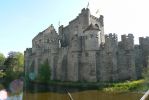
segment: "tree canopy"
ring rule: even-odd
[[[24,57],[22,53],[18,52],[12,52],[12,51],[8,53],[8,56],[5,61],[4,65],[14,67],[23,67],[24,65]]]
[[[4,64],[6,67],[6,69],[5,74],[6,72],[5,80],[6,84],[7,84],[14,80],[19,78],[19,77],[23,76],[23,71],[24,67],[23,69],[24,63],[24,57],[22,53],[18,52],[10,52],[9,51],[8,56],[5,60]]]
[[[5,56],[1,53],[0,54],[0,65],[3,65],[5,60]]]

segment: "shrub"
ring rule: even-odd
[[[38,78],[37,79],[41,82],[46,83],[50,80],[51,74],[50,66],[49,65],[48,60],[47,60],[42,64],[41,65],[39,68]]]
[[[4,78],[2,77],[6,76],[6,73],[2,71],[0,71],[0,78]]]

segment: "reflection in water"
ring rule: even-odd
[[[19,93],[23,91],[23,80],[19,79],[15,79],[17,80],[12,81],[9,86],[9,91],[10,89],[11,93],[15,93],[15,94]]]
[[[96,90],[91,90],[93,91],[87,91],[77,92],[71,93],[72,96],[74,100],[139,100],[141,98],[142,94],[136,93],[107,93]],[[22,100],[70,100],[69,96],[67,94],[63,93],[57,93],[47,92],[45,93],[24,93],[24,97],[23,97],[24,99]]]
[[[12,81],[7,88],[7,89],[0,90],[0,100],[22,100],[23,96],[23,80],[21,79],[17,79],[13,81]]]
[[[8,93],[4,90],[1,92],[0,90],[0,97],[1,97],[8,94],[9,97],[6,99],[4,99],[0,98],[0,100],[70,100],[70,97],[64,88],[67,88],[65,87],[61,87],[57,86],[57,87],[52,86],[48,87],[48,86],[43,87],[39,85],[34,85],[36,86],[32,86],[31,90],[33,90],[32,92],[28,92],[24,91],[24,93],[20,93],[19,95],[13,95],[13,96]],[[72,89],[67,87],[68,90],[69,88],[68,92],[70,92],[73,99],[74,100],[140,100],[140,98],[141,98],[143,94],[137,93],[130,93],[132,92],[126,93],[110,93],[104,92],[97,90],[88,90],[80,91],[79,89],[75,88]],[[48,88],[49,91],[52,90],[53,92],[44,92],[40,91],[40,92],[38,91],[39,87],[44,88],[42,89]],[[14,84],[15,87],[17,85],[15,84]],[[13,84],[11,85],[13,86]],[[20,90],[19,88],[18,90]],[[22,86],[22,83],[21,84]]]
[[[23,93],[21,93],[18,95],[9,96],[6,100],[23,100]]]

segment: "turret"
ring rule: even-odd
[[[145,37],[144,39],[144,37],[140,37],[139,39],[141,52],[142,56],[142,59],[143,67],[147,68],[145,67],[149,67],[149,37]]]
[[[121,44],[123,48],[123,49],[128,50],[133,50],[134,48],[134,38],[133,34],[128,34],[128,36],[124,35],[121,36]]]
[[[107,53],[108,51],[108,53],[115,52],[116,51],[118,43],[117,36],[114,32],[114,34],[110,33],[109,35],[105,35],[105,46],[104,47]]]
[[[99,50],[100,45],[102,41],[102,40],[99,27],[96,25],[90,24],[84,31],[85,45],[85,50]]]

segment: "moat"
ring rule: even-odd
[[[73,98],[73,100],[140,100],[140,98],[141,98],[143,94],[135,93],[107,93],[96,90],[90,90],[88,91],[77,92],[71,93],[71,94]],[[49,92],[46,92],[42,93],[24,93],[23,100],[70,100],[70,99],[67,93],[59,93]]]
[[[138,93],[127,92],[125,93],[114,93],[102,92],[98,90],[86,90],[88,91],[84,91],[71,93],[71,95],[73,98],[73,100],[140,100],[140,99],[143,95],[144,94]],[[63,93],[49,92],[33,93],[27,92],[22,93],[24,94],[20,93],[20,95],[14,96],[7,97],[9,98],[6,100],[13,100],[11,99],[16,100],[70,100],[70,99],[67,93]]]
[[[115,91],[112,92],[108,91],[103,91],[103,89],[100,89],[96,87],[88,88],[84,86],[85,87],[79,86],[81,87],[68,86],[52,85],[34,84],[30,84],[28,88],[24,88],[23,92],[20,92],[20,93],[16,95],[14,94],[8,93],[8,98],[5,100],[71,100],[69,94],[72,96],[73,100],[140,100],[140,98],[144,95],[143,92],[133,91],[124,91],[123,89],[123,92]],[[132,81],[131,84],[133,83]],[[107,88],[109,87],[104,87]]]

